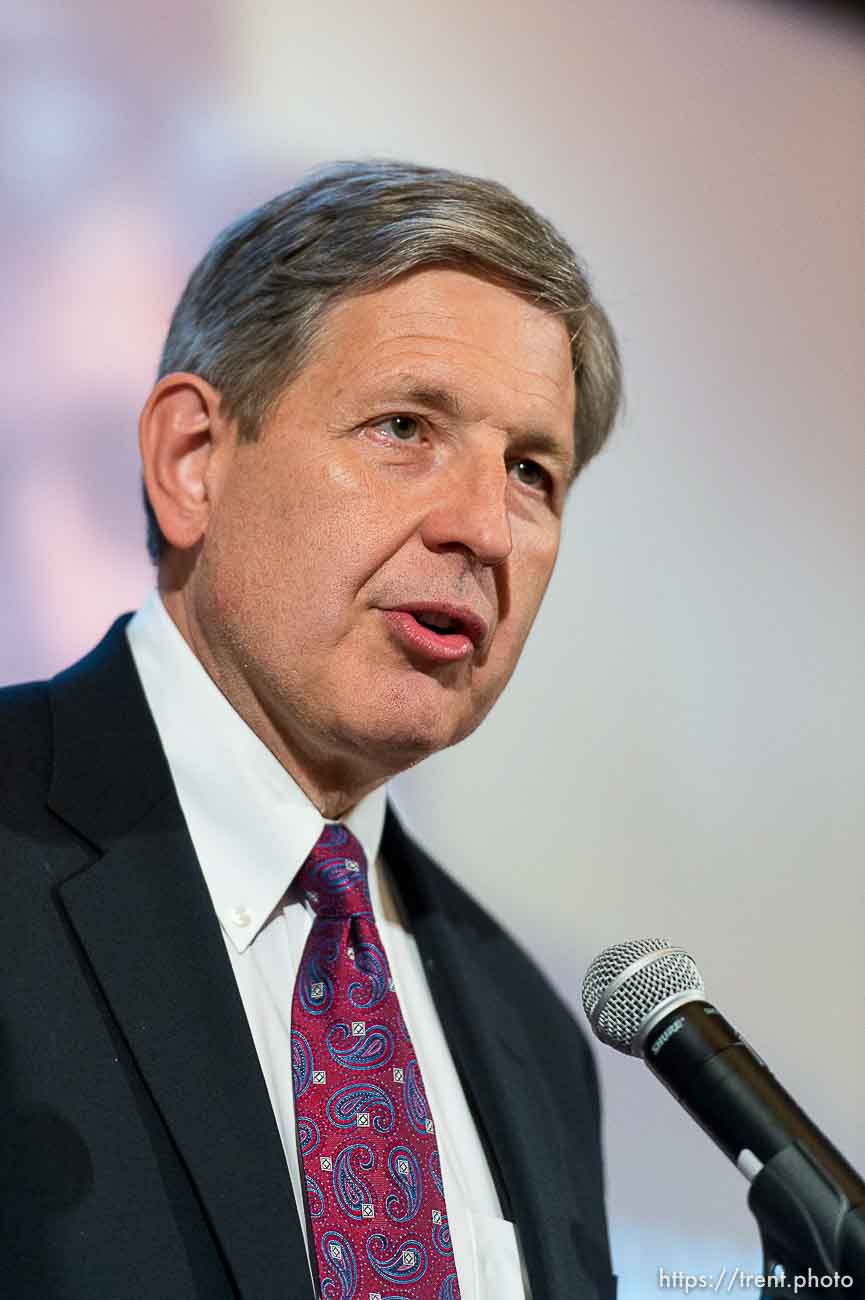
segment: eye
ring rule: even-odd
[[[378,429],[386,429],[389,425],[393,435],[397,441],[404,442],[410,441],[419,430],[419,422],[416,418],[405,415],[394,415],[375,422],[371,427]]]
[[[517,461],[511,467],[522,484],[528,487],[547,490],[551,485],[551,476],[540,464],[533,460],[524,458]]]

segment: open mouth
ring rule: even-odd
[[[473,652],[480,637],[477,625],[466,618],[437,610],[406,608],[383,611],[385,619],[396,638],[403,646],[424,658],[438,662],[452,662],[468,658]]]
[[[407,611],[411,614],[419,624],[435,632],[444,633],[456,632],[461,633],[465,631],[462,620],[439,614]]]

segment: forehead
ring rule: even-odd
[[[329,312],[311,369],[328,369],[336,401],[400,376],[404,380],[414,376],[433,387],[459,389],[467,415],[494,419],[510,409],[511,415],[560,429],[572,437],[575,399],[571,352],[564,321],[505,287],[455,268],[427,268],[407,275],[380,290],[340,300]]]

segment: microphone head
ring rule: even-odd
[[[583,982],[582,1003],[595,1034],[606,1044],[626,1054],[641,1055],[643,1043],[650,1028],[660,1017],[682,1003],[700,998],[705,990],[703,980],[691,956],[668,939],[653,938],[627,941],[608,947],[591,962]]]

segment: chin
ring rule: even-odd
[[[388,709],[377,715],[359,720],[350,728],[359,747],[369,756],[377,754],[396,770],[416,764],[432,754],[453,745],[470,733],[478,723],[474,720],[468,720],[461,712],[458,717],[441,708],[421,707],[404,702],[398,710]]]
[[[396,772],[415,765],[431,755],[454,744],[462,735],[440,728],[432,729],[404,723],[400,728],[371,728],[364,737],[363,744],[366,753],[371,755],[377,752],[387,764]]]
[[[356,755],[365,757],[371,764],[395,773],[418,763],[427,757],[456,744],[472,733],[487,714],[499,692],[478,689],[478,684],[446,682],[437,677],[412,671],[410,675],[382,680],[368,678],[349,694],[342,689],[329,718],[331,736],[349,742]]]

